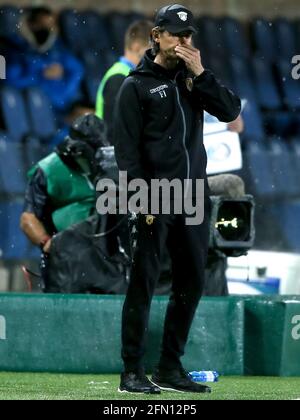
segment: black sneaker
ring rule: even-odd
[[[120,392],[144,393],[147,394],[161,394],[160,388],[155,385],[148,379],[144,373],[135,373],[133,372],[127,373],[126,372],[121,374],[121,379],[120,386],[118,390]]]
[[[158,386],[163,390],[170,391],[201,393],[210,393],[211,389],[210,387],[193,382],[191,378],[187,372],[182,368],[179,368],[171,370],[156,369],[151,379],[152,383]]]

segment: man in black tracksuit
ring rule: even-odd
[[[209,237],[210,203],[206,172],[206,154],[203,143],[203,109],[225,122],[235,120],[241,111],[239,98],[217,81],[211,72],[203,68],[199,51],[192,46],[192,33],[196,31],[192,13],[183,6],[176,4],[159,9],[152,32],[152,50],[147,51],[141,63],[124,82],[118,96],[115,110],[114,137],[115,150],[119,169],[127,172],[129,180],[141,177],[149,186],[152,179],[184,180],[189,179],[194,186],[196,179],[205,179],[204,207],[205,211],[203,223],[196,225],[186,225],[186,214],[159,214],[152,218],[140,213],[138,217],[137,242],[133,258],[133,265],[130,283],[123,309],[122,332],[122,355],[125,369],[121,376],[120,392],[160,393],[160,388],[191,392],[210,392],[210,388],[193,382],[181,366],[180,358],[183,354],[191,324],[203,289]],[[150,306],[155,286],[160,274],[161,254],[167,245],[172,261],[173,283],[165,320],[163,341],[160,360],[150,382],[145,375],[142,362],[145,348]]]

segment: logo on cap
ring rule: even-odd
[[[187,19],[187,13],[185,12],[178,12],[177,14],[182,21],[186,21]]]

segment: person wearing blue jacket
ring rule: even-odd
[[[14,38],[14,50],[10,52],[7,69],[7,82],[11,85],[17,88],[24,89],[34,86],[40,87],[49,98],[53,106],[54,110],[60,113],[67,113],[75,102],[80,99],[80,86],[84,73],[83,67],[79,60],[64,46],[62,41],[59,37],[58,30],[54,13],[49,9],[45,7],[31,8],[26,15],[21,25],[20,34]]]

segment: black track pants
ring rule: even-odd
[[[139,215],[137,223],[137,244],[133,258],[133,264],[129,286],[123,309],[122,328],[122,356],[126,372],[142,369],[148,325],[150,306],[155,287],[160,275],[160,265],[164,247],[168,247],[171,256],[173,277],[172,291],[166,313],[160,365],[166,368],[180,367],[180,357],[184,354],[184,350],[193,317],[203,291],[205,266],[207,258],[209,235],[210,201],[208,198],[206,206],[204,222],[200,225],[189,226],[185,224],[185,215],[156,215],[153,224],[147,225],[145,215]]]

